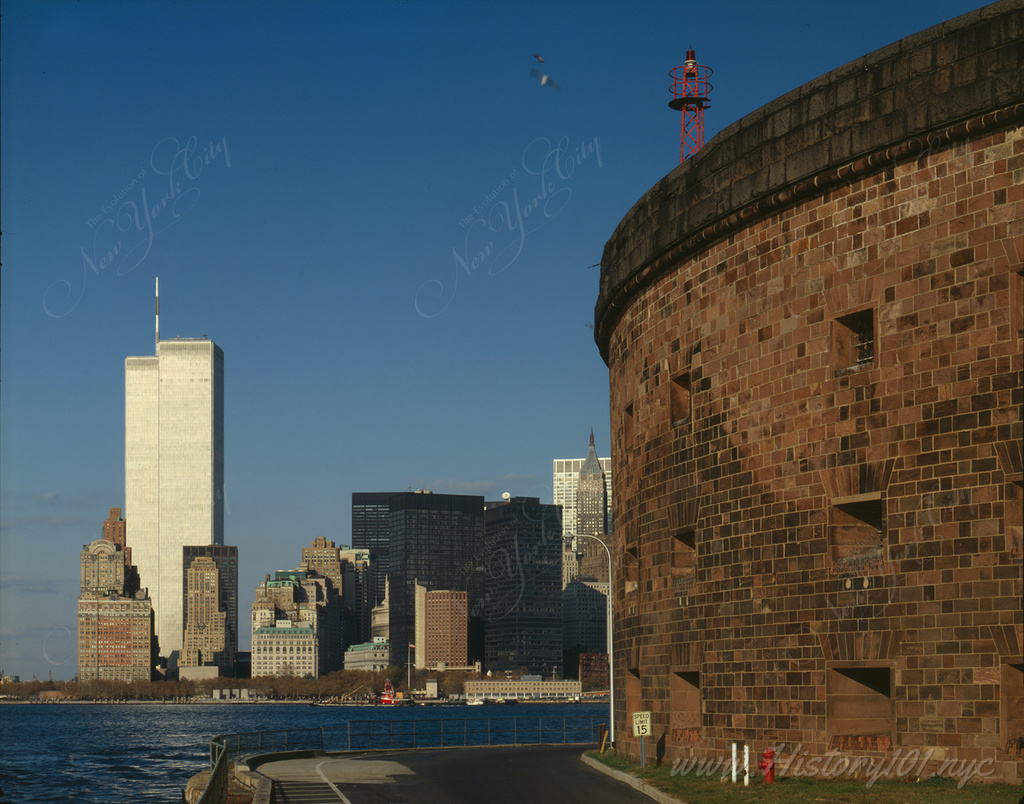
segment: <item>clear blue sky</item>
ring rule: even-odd
[[[591,427],[601,456],[610,454],[607,373],[593,342],[592,322],[602,246],[638,197],[678,164],[679,116],[667,108],[669,75],[691,46],[715,74],[707,137],[780,95],[877,48],[982,5],[975,0],[670,2],[23,2],[2,3],[2,353],[0,357],[0,668],[25,678],[74,676],[80,549],[100,534],[109,507],[124,505],[123,358],[153,353],[153,276],[161,279],[161,337],[208,335],[225,350],[227,542],[240,548],[240,632],[246,648],[253,589],[265,573],[298,565],[302,547],[320,534],[343,544],[350,541],[351,492],[418,489],[496,497],[506,491],[550,501],[552,459],[585,456]],[[539,66],[561,87],[558,93],[530,75]]]

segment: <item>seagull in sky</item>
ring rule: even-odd
[[[539,63],[544,63],[544,58],[538,54],[534,53],[533,56],[537,61]]]
[[[550,76],[536,69],[532,69],[530,74],[539,80],[542,86],[547,85],[557,92],[560,91],[560,87],[550,77]]]

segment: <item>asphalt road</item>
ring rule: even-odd
[[[522,804],[526,802],[556,802],[568,804],[628,804],[632,802],[650,804],[651,799],[630,786],[608,777],[579,760],[586,747],[557,745],[507,748],[483,748],[420,750],[333,755],[268,762],[258,767],[259,772],[275,780],[275,801],[284,804],[476,804]]]

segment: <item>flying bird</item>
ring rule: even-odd
[[[544,58],[538,54],[534,53],[533,56],[537,61],[539,63],[544,63]]]
[[[531,70],[531,75],[539,80],[542,86],[548,85],[556,92],[560,91],[560,88],[557,83],[552,80],[550,76],[538,70],[535,69]]]

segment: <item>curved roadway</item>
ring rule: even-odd
[[[586,765],[580,758],[586,747],[577,745],[386,751],[363,754],[324,755],[308,758],[271,761],[258,766],[258,772],[275,780],[274,801],[278,804],[496,804],[522,804],[526,802],[557,802],[568,804],[615,804],[652,801],[645,794]]]

